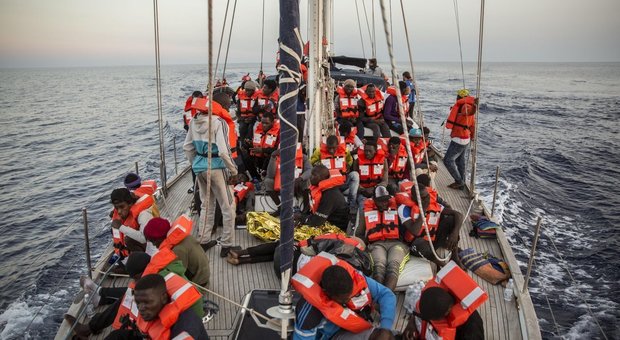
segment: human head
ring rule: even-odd
[[[244,89],[246,93],[248,96],[252,96],[258,88],[258,85],[254,82],[255,81],[249,80],[244,83]]]
[[[388,149],[391,155],[397,155],[401,145],[401,139],[398,137],[394,136],[390,138],[388,144]]]
[[[369,68],[374,70],[377,66],[377,59],[375,58],[371,58],[368,60]]]
[[[402,95],[409,95],[410,93],[410,89],[407,85],[405,81],[399,81],[398,84],[399,84],[399,88],[401,92]]]
[[[238,183],[244,183],[250,180],[247,174],[240,172],[239,174],[238,172],[237,179]]]
[[[129,173],[125,176],[124,180],[124,184],[126,188],[130,190],[134,190],[140,187],[141,185],[141,180],[140,176],[134,173]]]
[[[330,176],[329,169],[325,166],[323,164],[319,164],[315,166],[314,166],[311,171],[310,180],[311,185],[317,186],[321,181],[329,178]]]
[[[336,265],[332,265],[323,272],[320,285],[324,292],[329,298],[342,305],[346,303],[350,300],[353,288],[353,281],[347,270],[340,266]]]
[[[371,83],[367,85],[366,88],[365,92],[368,97],[371,98],[375,98],[376,92],[376,88],[374,84]]]
[[[388,209],[389,203],[391,196],[388,191],[386,187],[382,186],[377,186],[374,191],[373,199],[378,210],[380,211],[384,211]]]
[[[277,83],[275,80],[271,79],[268,79],[264,81],[262,89],[263,93],[268,96],[275,91],[277,87]]]
[[[334,135],[329,135],[326,140],[326,144],[327,152],[331,155],[335,155],[339,145],[339,141],[338,137]]]
[[[273,114],[269,112],[265,112],[262,117],[261,120],[262,127],[264,132],[269,131],[273,126],[274,118]]]
[[[137,200],[131,193],[127,188],[119,188],[113,190],[111,194],[111,202],[121,218],[124,220],[129,216],[130,209]]]
[[[421,174],[416,177],[417,182],[422,186],[429,187],[431,182],[430,176],[426,174]]]
[[[428,127],[424,126],[423,128],[423,132],[425,139],[429,140],[428,139],[430,134],[430,129]]]
[[[344,91],[345,93],[350,95],[356,87],[356,85],[355,81],[351,79],[346,79],[343,85]]]
[[[202,92],[200,91],[194,91],[192,94],[193,97],[196,98],[203,98],[204,96]]]
[[[165,240],[169,231],[171,227],[170,222],[166,219],[159,217],[155,217],[148,221],[145,227],[143,232],[146,239],[152,242],[157,248]]]
[[[364,154],[367,159],[372,159],[375,157],[377,150],[377,141],[373,139],[367,140],[364,146]]]
[[[227,87],[218,87],[220,88],[216,88],[213,92],[213,101],[216,102],[221,105],[224,109],[228,110],[230,107],[232,103],[232,89],[231,89]]]
[[[465,97],[469,96],[469,90],[465,88],[464,88],[457,91],[457,99],[465,98]]]
[[[338,127],[341,136],[347,136],[351,133],[353,126],[349,121],[344,121],[339,125],[339,129]]]
[[[413,128],[409,130],[409,139],[417,145],[420,141],[422,141],[423,136],[422,134],[422,130],[418,128]]]
[[[451,310],[454,304],[454,299],[450,293],[439,287],[430,287],[422,292],[419,303],[420,313],[423,319],[428,320],[440,320],[445,318]]]
[[[138,251],[132,251],[128,257],[125,266],[125,268],[130,277],[136,280],[140,279],[144,271],[149,263],[151,259],[150,255],[144,252]]]
[[[430,203],[430,195],[426,186],[420,183],[418,183],[419,185],[419,189],[421,201],[422,205],[424,209],[427,209]],[[416,188],[414,185],[411,189],[411,195],[412,199],[416,200]]]
[[[149,274],[137,281],[134,290],[134,297],[140,316],[146,321],[151,321],[156,319],[162,309],[168,302],[169,298],[166,289],[165,279],[160,274]]]
[[[412,77],[409,71],[404,71],[402,75],[403,75],[403,79],[409,80],[413,78]]]

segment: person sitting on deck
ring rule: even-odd
[[[364,131],[362,122],[360,118],[358,103],[361,99],[360,95],[361,91],[357,89],[355,81],[351,79],[344,80],[343,86],[336,89],[337,94],[335,97],[335,104],[334,102],[336,120],[337,120],[339,124],[348,123],[356,127],[357,134],[360,139],[363,138]]]
[[[387,190],[393,195],[398,191],[399,183],[408,177],[410,173],[410,164],[406,148],[401,138],[397,137],[391,137],[387,143],[387,152],[388,180]]]
[[[256,100],[256,92],[258,85],[250,80],[245,82],[242,89],[240,88],[237,92],[237,115],[239,127],[239,138],[243,140],[252,138],[252,130],[258,116],[252,111]]]
[[[359,187],[359,173],[352,170],[353,160],[351,153],[347,150],[345,145],[339,142],[338,136],[332,135],[327,137],[325,143],[321,143],[320,147],[316,148],[311,157],[310,161],[312,165],[322,164],[330,170],[338,170],[346,179],[344,186],[340,186],[342,190],[348,190],[347,200],[350,208],[350,213],[355,214],[357,210],[357,194]]]
[[[236,225],[245,225],[247,222],[246,215],[247,213],[255,210],[255,187],[253,183],[249,181],[248,176],[244,173],[240,173],[237,177],[237,181],[232,185],[234,185],[233,189],[235,197],[236,205],[236,217],[235,221]]]
[[[195,237],[191,235],[192,229],[192,221],[186,215],[182,215],[170,225],[168,220],[161,218],[153,218],[146,226],[144,232],[145,238],[160,250],[166,248],[171,249],[186,269],[185,276],[190,280],[204,287],[208,286],[210,277],[209,260],[203,248],[198,242]],[[215,245],[217,241],[213,240],[206,244],[211,247]]]
[[[434,339],[439,338],[447,340],[484,340],[484,327],[482,318],[476,309],[488,299],[488,295],[480,289],[479,285],[464,271],[454,263],[450,263],[434,278],[429,281],[423,289],[415,309],[415,314],[410,319],[403,333],[403,339],[407,340],[422,339]]]
[[[336,170],[331,171],[321,163],[312,168],[310,178],[309,213],[300,224],[312,226],[322,226],[326,221],[346,232],[349,220],[349,208],[340,188],[345,182],[344,177]]]
[[[430,136],[430,129],[426,126],[422,128],[424,139],[420,139],[419,137],[411,138],[412,151],[415,155],[414,158],[418,160],[420,164],[415,164],[416,170],[415,175],[425,174],[429,175],[431,179],[434,179],[437,173],[438,168],[436,155],[434,151],[430,146],[431,142],[429,138]],[[428,158],[428,165],[427,162],[427,156]]]
[[[279,147],[280,133],[280,125],[279,121],[275,119],[272,113],[268,112],[263,114],[259,124],[255,124],[252,140],[248,139],[244,140],[245,146],[245,150],[243,153],[243,160],[246,168],[254,180],[261,180],[268,166],[271,154]]]
[[[403,128],[402,121],[400,116],[399,105],[397,95],[396,87],[389,87],[387,91],[389,95],[386,97],[384,107],[384,118],[390,129],[400,135],[409,129],[407,125],[407,129]],[[402,104],[405,116],[407,115],[409,104],[409,88],[404,81],[399,81],[399,87],[401,94],[401,98],[400,100]]]
[[[364,198],[369,198],[373,196],[374,190],[377,185],[387,186],[388,182],[388,172],[387,161],[383,149],[378,149],[377,141],[372,139],[365,142],[363,150],[358,150],[358,158],[353,161],[353,171],[359,172],[360,178],[360,187],[358,191],[358,208],[360,205]]]
[[[254,105],[253,110],[254,114],[261,118],[263,114],[268,112],[273,115],[277,114],[279,95],[278,83],[274,80],[268,79],[263,82],[262,88],[256,92],[256,101]]]
[[[373,279],[382,284],[393,291],[397,284],[401,266],[409,260],[409,251],[407,245],[400,241],[401,237],[399,229],[399,222],[396,202],[385,187],[377,185],[373,199],[367,199],[364,203],[363,211],[360,211],[359,224],[355,232],[355,236],[365,239],[373,261]]]
[[[124,183],[125,187],[138,197],[142,197],[144,195],[154,195],[158,187],[156,180],[142,180],[140,176],[134,173],[128,173],[124,179]]]
[[[383,137],[388,139],[391,135],[390,130],[384,119],[383,110],[383,95],[381,91],[377,89],[373,83],[367,85],[361,96],[362,100],[358,101],[358,107],[363,125],[373,131],[374,138]]]
[[[349,122],[344,122],[338,125],[338,131],[340,135],[340,142],[344,142],[346,148],[351,154],[353,158],[357,158],[357,150],[362,147],[363,147],[363,143],[361,139],[357,136],[358,129]]]
[[[169,276],[165,278],[156,274],[150,274],[144,276],[136,282],[133,292],[138,314],[135,324],[132,329],[115,331],[110,334],[107,339],[145,339],[144,335],[151,339],[172,339],[178,337],[184,339],[209,339],[201,319],[192,311],[191,306],[198,301],[202,302],[202,297],[198,290],[192,286],[187,287],[188,281],[183,281],[180,277]]]
[[[449,208],[446,208],[438,203],[436,192],[419,183],[421,200],[430,237],[427,235],[416,199],[416,188],[412,186],[410,198],[403,195],[397,195],[398,211],[404,235],[403,239],[410,247],[411,254],[415,256],[422,257],[437,264],[440,267],[446,264],[436,258],[433,253],[429,241],[430,240],[435,249],[442,248],[452,252],[454,257],[456,257],[459,234],[463,219],[462,214]]]
[[[113,242],[116,254],[123,258],[128,256],[131,251],[143,251],[147,249],[146,240],[143,234],[144,226],[154,217],[159,217],[159,212],[155,204],[154,198],[150,195],[145,195],[138,197],[125,188],[119,188],[113,190],[111,194],[111,202],[114,207],[111,226],[112,228]],[[148,253],[152,253],[155,249],[149,249]]]
[[[276,210],[271,214],[274,216],[279,216],[280,212],[280,205],[281,173],[280,169],[281,159],[280,154],[281,148],[273,152],[267,168],[266,176],[263,183],[264,185],[265,191],[277,206]],[[301,143],[297,143],[295,159],[295,170],[294,175],[295,179],[294,184],[294,196],[302,201],[304,206],[307,206],[307,200],[306,193],[312,167],[306,154],[304,154]]]
[[[296,306],[295,330],[293,338],[297,340],[308,339],[389,339],[393,338],[391,331],[395,317],[396,298],[393,292],[371,278],[360,273],[345,261],[341,260],[330,254],[323,252],[313,258],[292,277],[291,281],[292,285],[301,296]],[[378,304],[380,313],[380,328],[373,328],[372,320],[373,304]]]
[[[466,173],[466,167],[471,139],[475,138],[475,115],[477,103],[477,98],[470,96],[468,89],[462,89],[457,92],[456,102],[452,107],[449,116],[446,121],[446,128],[451,130],[450,136],[451,140],[444,157],[444,163],[451,176],[456,181],[447,187],[454,189],[461,190],[465,187]]]

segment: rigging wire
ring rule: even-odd
[[[226,71],[228,58],[230,47],[232,33],[234,22],[236,10],[237,2],[237,0],[235,0],[233,7],[233,11],[232,14],[230,27],[227,45],[226,52],[224,60],[224,63],[222,75],[222,81],[224,81],[226,77]]]
[[[471,162],[472,164],[470,178],[470,190],[474,193],[476,192],[475,187],[475,180],[477,168],[477,144],[479,125],[479,106],[481,82],[482,61],[484,29],[485,9],[485,0],[481,0],[479,31],[479,41],[477,62],[476,87],[475,123],[474,125],[474,129],[471,140],[472,147],[471,148]]]
[[[167,179],[165,156],[164,139],[164,133],[163,131],[164,127],[162,105],[161,76],[160,66],[161,62],[160,57],[159,29],[158,14],[158,4],[157,0],[153,0],[154,10],[155,51],[156,63],[156,87],[157,93],[158,115],[160,159],[160,174],[162,185],[162,192],[166,197],[167,193],[166,183]]]
[[[263,68],[264,48],[264,37],[265,17],[265,0],[262,0],[262,17],[261,38],[261,50],[260,65],[260,69],[259,80],[261,87],[263,83],[263,76],[262,78],[263,72]]]
[[[372,0],[371,4],[372,12],[372,23],[373,39],[372,37],[373,44],[372,57],[375,58],[376,58],[376,44],[377,46],[376,37],[376,29],[375,10],[375,0]]]
[[[458,7],[458,0],[453,0],[454,8],[456,23],[458,40],[460,57],[460,63],[462,75],[462,78],[463,88],[466,88],[465,81],[464,68],[463,53],[461,36],[460,25],[460,19]]]
[[[224,38],[225,28],[226,30],[226,24],[228,16],[228,12],[230,3],[230,0],[227,0],[225,13],[223,22],[222,27],[219,44],[215,67],[215,73],[217,76],[218,70],[220,57],[220,53],[221,51]]]
[[[363,58],[366,59],[364,42],[363,35],[360,18],[359,11],[358,0],[355,0],[356,13],[357,17],[358,25],[358,29],[360,36],[360,38],[362,49]]]
[[[373,36],[370,29],[370,23],[368,17],[367,11],[364,0],[362,0],[362,7],[364,11],[364,14],[368,32],[369,38],[371,45],[371,54],[373,58],[374,56],[374,47],[375,43],[373,39]]]

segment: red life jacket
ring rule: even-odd
[[[388,210],[381,212],[378,209],[373,199],[366,199],[364,202],[364,216],[366,227],[366,238],[371,243],[376,241],[391,240],[399,240],[399,227],[397,205],[394,198],[390,198]]]
[[[322,164],[326,166],[330,170],[338,169],[342,174],[347,174],[346,152],[347,152],[346,148],[344,144],[339,144],[334,155],[332,155],[328,152],[326,143],[321,143],[320,148],[320,159]]]
[[[389,149],[386,148],[386,154],[388,158],[388,177],[395,179],[400,180],[404,179],[406,167],[408,159],[408,155],[405,146],[401,142],[397,155],[393,156],[390,154]]]
[[[407,115],[409,108],[409,96],[407,95],[402,95],[401,93],[401,101],[403,108],[403,109],[405,116]],[[396,98],[397,98],[397,92],[395,87],[393,86],[389,86],[391,87],[388,87],[386,92]],[[397,107],[397,112],[400,114]]]
[[[122,328],[123,324],[123,319],[130,318],[124,323],[128,325],[138,319],[138,309],[136,304],[134,300],[133,291],[135,285],[135,281],[131,280],[128,285],[128,288],[123,296],[114,320],[112,325],[113,329],[117,330]]]
[[[336,90],[339,97],[339,107],[341,114],[342,118],[348,119],[355,118],[359,118],[358,102],[361,98],[357,89],[354,89],[350,95],[346,93],[343,87],[338,87]]]
[[[430,196],[430,201],[429,205],[425,211],[426,221],[431,237],[431,241],[435,240],[437,231],[439,224],[441,213],[443,211],[444,207],[437,202],[437,194],[432,195],[430,188],[427,188]],[[401,192],[395,196],[397,205],[405,205],[411,208],[411,215],[412,220],[419,218],[420,210],[414,198],[411,197],[410,193],[405,193]],[[419,237],[424,237],[425,240],[428,240],[424,227],[422,225],[418,235],[413,235],[407,230],[405,231],[404,238],[405,242],[409,243]]]
[[[468,96],[464,98],[458,99],[455,104],[451,109],[450,113],[446,122],[446,128],[451,130],[451,137],[455,137],[463,139],[467,139],[471,137],[475,130],[475,115],[476,109],[475,98],[471,96]]]
[[[256,100],[256,92],[252,96],[248,96],[247,93],[244,89],[240,89],[237,94],[237,98],[238,102],[237,108],[239,113],[242,118],[252,118],[256,116],[253,112],[253,107]]]
[[[232,158],[237,158],[237,140],[238,138],[236,130],[235,124],[229,112],[225,109],[218,103],[214,101],[212,104],[213,114],[214,115],[219,117],[226,121],[228,128],[229,139],[231,150],[231,154]],[[194,108],[200,112],[208,113],[209,105],[209,100],[206,98],[197,98],[192,106]]]
[[[237,205],[245,199],[248,193],[255,190],[255,187],[253,183],[248,181],[248,182],[243,183],[239,183],[233,188],[234,192],[235,200]]]
[[[349,152],[353,154],[356,149],[355,140],[357,133],[357,127],[353,127],[350,132],[348,136],[345,136],[345,141],[346,147]]]
[[[193,222],[189,217],[185,215],[181,215],[173,222],[171,227],[167,234],[166,239],[160,244],[159,249],[167,248],[171,249],[183,241],[187,237],[192,233]]]
[[[275,115],[277,111],[279,96],[279,89],[276,88],[268,97],[263,93],[262,89],[255,91],[255,98],[258,105],[262,107],[270,107],[266,112],[270,112]]]
[[[145,181],[141,181],[141,186],[133,191],[133,192],[137,197],[141,197],[144,195],[153,195],[157,189],[158,188],[157,183],[155,180],[143,180]]]
[[[427,322],[415,316],[415,321],[419,339],[437,339],[450,340],[455,338],[456,334],[456,329],[467,321],[471,314],[487,300],[488,296],[474,280],[454,262],[452,260],[440,270],[435,278],[427,283],[422,292],[431,287],[439,287],[451,294],[454,298],[455,302],[449,313],[444,319]],[[419,314],[419,301],[416,306],[416,310]]]
[[[304,164],[303,159],[303,153],[301,143],[297,143],[295,159],[295,166],[294,179],[299,178],[303,172],[303,168]],[[276,157],[276,171],[274,179],[274,191],[279,192],[281,188],[281,183],[280,160],[280,153]]]
[[[421,140],[418,145],[417,145],[412,142],[410,142],[411,149],[414,160],[414,164],[417,165],[421,164],[424,158],[426,145]]]
[[[415,183],[414,182],[409,180],[410,179],[406,179],[402,181],[401,181],[399,185],[399,192],[408,194],[412,191],[411,190]]]
[[[263,127],[261,123],[257,124],[254,130],[253,137],[253,146],[259,148],[276,148],[279,142],[280,126],[279,120],[275,119],[271,128],[271,129],[267,131],[263,131]],[[268,155],[261,153],[260,154],[251,152],[250,154],[253,156],[264,157]]]
[[[140,226],[138,223],[138,217],[141,212],[152,207],[156,203],[151,195],[143,195],[131,206],[129,214],[126,219],[122,220],[121,219],[116,209],[114,209],[112,219],[115,220],[121,220],[122,225],[124,225],[136,230],[140,230]],[[126,249],[125,240],[125,235],[118,229],[112,228],[112,233],[114,249],[114,252],[122,257],[127,257],[130,252]]]
[[[376,89],[374,98],[369,98],[367,94],[364,92],[361,93],[361,97],[364,101],[366,105],[366,116],[373,119],[379,119],[383,117],[383,110],[384,100],[382,92]]]
[[[192,96],[194,95],[190,95],[187,99],[185,103],[183,118],[184,122],[185,125],[189,125],[190,121],[196,116],[197,112],[196,108],[192,108],[193,101],[198,98]]]
[[[312,213],[316,213],[319,206],[323,191],[336,187],[343,185],[347,179],[336,169],[330,171],[330,178],[320,181],[318,185],[315,186],[313,185],[310,186],[310,209]]]
[[[300,293],[307,302],[319,310],[324,317],[341,328],[354,333],[358,333],[371,328],[372,324],[361,316],[356,312],[366,308],[371,308],[372,304],[372,298],[364,276],[347,263],[333,255],[325,252],[322,252],[313,258],[292,277],[291,282],[296,291]],[[332,265],[337,265],[345,268],[353,280],[352,298],[344,306],[330,299],[321,288],[320,283],[323,272]]]
[[[178,258],[171,248],[167,247],[161,247],[157,253],[152,256],[150,261],[143,272],[142,276],[159,273],[161,271],[172,262]]]
[[[358,149],[358,161],[360,180],[360,187],[367,188],[375,186],[382,180],[384,168],[385,154],[382,149],[377,149],[376,155],[372,160],[368,160],[365,155],[362,149]]]
[[[344,234],[334,233],[329,233],[327,234],[317,235],[305,240],[300,241],[297,245],[301,248],[306,247],[312,244],[314,240],[339,240],[347,244],[355,247],[363,251],[366,249],[364,243],[359,241],[359,239],[355,238],[348,237]]]
[[[139,314],[136,323],[141,332],[147,335],[152,339],[170,339],[170,329],[177,322],[179,315],[188,309],[199,300],[202,299],[202,295],[191,283],[175,273],[170,273],[164,277],[166,283],[166,287],[170,302],[161,309],[156,319],[151,321],[145,321]]]

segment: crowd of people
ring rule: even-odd
[[[301,296],[296,308],[295,339],[389,339],[400,333],[406,338],[424,338],[412,320],[404,330],[393,330],[396,312],[395,290],[402,268],[411,256],[426,258],[440,269],[449,263],[435,258],[433,249],[443,248],[456,254],[463,216],[438,195],[433,183],[438,167],[427,127],[419,128],[412,118],[415,97],[411,75],[406,71],[401,82],[384,90],[373,84],[358,84],[351,78],[339,85],[334,94],[336,130],[325,136],[316,150],[305,150],[300,138],[295,156],[294,193],[297,203],[294,219],[297,225],[320,226],[329,222],[342,232],[298,242],[295,249],[295,274],[291,283]],[[274,260],[278,243],[268,243],[246,249],[238,247],[235,238],[235,226],[247,223],[246,214],[255,209],[256,195],[268,196],[273,203],[272,216],[280,215],[280,123],[277,118],[279,94],[277,81],[269,78],[255,81],[246,76],[236,91],[226,86],[215,87],[210,99],[199,91],[193,92],[186,102],[183,122],[187,133],[183,149],[190,163],[195,185],[188,191],[195,196],[194,208],[200,216],[197,237],[192,236],[192,220],[182,215],[171,223],[160,216],[154,197],[156,182],[141,179],[137,174],[127,174],[124,187],[111,192],[115,271],[133,278],[128,288],[98,288],[88,279],[83,279],[84,290],[95,295],[93,303],[99,305],[109,304],[105,312],[94,315],[87,324],[76,324],[75,333],[81,337],[96,334],[111,325],[115,328],[108,339],[135,338],[147,333],[153,339],[183,337],[201,339],[208,338],[200,319],[204,314],[201,291],[191,286],[190,281],[206,288],[209,284],[209,262],[205,252],[219,243],[219,255],[232,265]],[[475,130],[474,118],[477,102],[466,90],[461,90],[447,120],[452,139],[444,160],[446,167],[454,179],[451,189],[463,190],[468,146]],[[416,312],[421,319],[432,324],[438,333],[447,332],[482,336],[482,321],[474,310],[459,324],[445,325],[445,318],[463,297],[442,285],[423,290]],[[303,131],[306,94],[302,92],[299,98],[298,127]],[[368,74],[382,73],[373,60]],[[223,227],[219,239],[215,239],[215,226]]]

